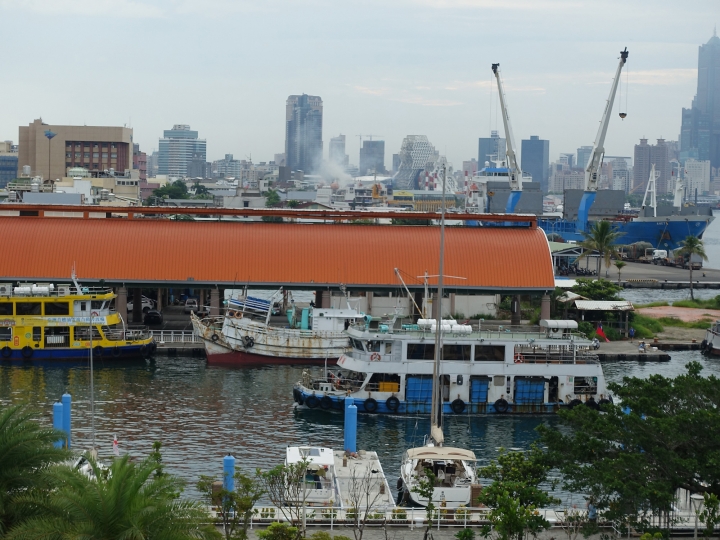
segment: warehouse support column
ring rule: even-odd
[[[511,304],[511,325],[516,325],[514,326],[520,325],[521,321],[520,296],[516,295],[512,297]]]
[[[132,322],[141,324],[143,320],[142,299],[142,290],[139,288],[132,289],[133,305],[133,311]]]
[[[115,307],[116,311],[120,316],[125,323],[129,322],[128,321],[127,314],[127,295],[128,291],[126,287],[118,287],[116,293],[117,293],[117,297],[115,301]]]
[[[162,312],[163,304],[163,289],[158,289],[157,292],[157,297],[156,308],[155,308],[157,311]]]
[[[367,306],[367,314],[372,316],[372,308],[373,294],[370,290],[366,292]]]
[[[212,289],[210,295],[210,316],[218,316],[220,313],[220,291],[217,289]]]
[[[540,319],[544,319],[549,320],[550,318],[550,298],[548,294],[543,294],[541,302]]]

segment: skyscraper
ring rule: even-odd
[[[286,165],[292,170],[301,170],[306,173],[314,173],[321,165],[323,145],[322,138],[322,111],[323,107],[322,100],[319,96],[310,96],[306,94],[289,96],[286,103],[286,141],[285,145]]]
[[[206,162],[206,140],[198,140],[198,132],[191,130],[189,125],[174,125],[172,130],[164,130],[164,136],[159,141],[158,166],[158,174],[180,177],[188,176],[188,166],[192,160]]]
[[[496,130],[492,130],[490,138],[479,138],[478,162],[481,169],[486,161],[499,160],[504,161],[506,158],[506,141],[504,138],[500,138]]]
[[[670,182],[670,164],[668,158],[668,148],[663,139],[658,139],[656,145],[647,145],[647,139],[642,138],[639,145],[635,145],[634,156],[633,181],[632,191],[636,193],[641,193],[646,188],[652,166],[655,165],[655,170],[659,175],[656,180],[656,190],[657,194],[664,194],[669,192],[671,187]]]
[[[521,169],[531,175],[534,182],[539,182],[542,193],[548,193],[549,165],[549,141],[539,139],[539,136],[531,136],[529,140],[522,140],[521,145]]]
[[[720,167],[720,39],[715,32],[706,44],[699,47],[698,62],[698,77],[697,92],[690,109],[682,108],[682,123],[680,141],[680,159],[683,161],[689,158],[694,158],[701,161],[710,160],[712,167],[716,168]]]
[[[586,169],[592,152],[593,146],[582,146],[577,149],[577,158],[576,163],[578,168]]]
[[[359,163],[359,169],[360,175],[364,175],[376,173],[385,173],[384,157],[385,143],[384,141],[379,141],[365,140],[360,150]]]
[[[329,149],[329,161],[338,165],[344,168],[348,167],[349,157],[345,152],[346,136],[341,134],[336,137],[332,137],[330,140]]]
[[[439,153],[424,135],[409,135],[404,138],[399,155],[400,163],[397,174],[393,177],[393,188],[398,189],[419,189],[418,177],[423,170],[430,164],[435,163],[439,158]]]

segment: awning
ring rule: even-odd
[[[621,300],[617,301],[606,301],[584,300],[575,300],[575,307],[580,310],[587,311],[634,311],[634,307],[630,301]]]
[[[455,459],[466,460],[476,460],[475,453],[469,450],[451,447],[420,447],[416,448],[407,449],[407,455],[409,459],[449,460]]]

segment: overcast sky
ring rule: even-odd
[[[0,139],[18,140],[18,127],[40,117],[50,124],[131,125],[135,139],[148,154],[156,147],[164,129],[187,123],[207,140],[208,160],[221,159],[225,153],[265,162],[284,149],[285,101],[290,94],[308,93],[321,96],[324,102],[323,137],[326,158],[330,137],[345,133],[350,163],[358,163],[359,133],[386,140],[386,166],[407,134],[424,134],[458,169],[463,161],[477,156],[477,139],[495,129],[503,131],[490,64],[500,62],[517,146],[532,134],[550,140],[550,157],[593,143],[621,49],[628,47],[629,93],[622,87],[622,105],[616,102],[606,142],[607,155],[631,155],[639,137],[678,139],[682,107],[689,107],[696,91],[698,46],[707,42],[720,15],[719,0],[364,0],[0,0],[0,34],[2,41]],[[627,97],[627,118],[622,122],[617,116]]]

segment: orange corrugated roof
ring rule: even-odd
[[[66,281],[74,264],[79,279],[132,283],[195,283],[333,286],[343,283],[351,287],[398,287],[394,269],[398,267],[406,281],[416,284],[415,276],[438,273],[439,231],[438,227],[341,224],[303,224],[251,222],[189,222],[164,220],[86,219],[47,217],[0,217],[4,255],[0,260],[0,279]],[[547,242],[542,229],[514,227],[446,227],[444,275],[461,276],[467,280],[445,279],[446,286],[459,289],[546,290],[554,288],[552,264]]]

